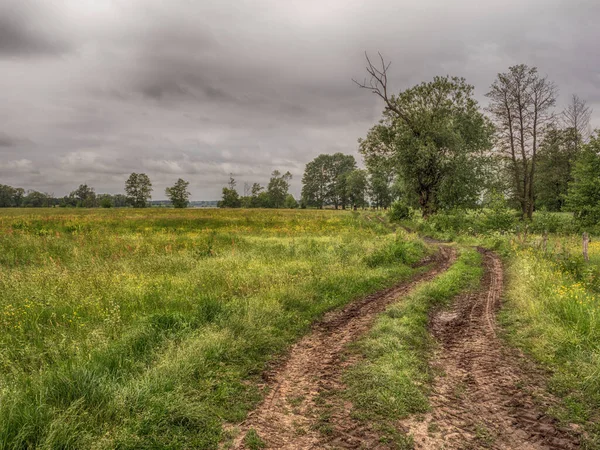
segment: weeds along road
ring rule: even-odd
[[[250,430],[254,430],[270,449],[312,449],[334,447],[353,447],[356,439],[359,446],[363,439],[347,436],[351,443],[331,443],[331,433],[324,433],[319,428],[319,401],[321,397],[341,386],[341,374],[351,361],[343,359],[346,346],[368,331],[376,316],[388,306],[413,289],[420,283],[428,281],[449,268],[457,256],[453,248],[440,246],[440,250],[434,259],[433,266],[430,270],[415,277],[410,281],[361,299],[336,312],[327,315],[323,321],[316,325],[311,333],[293,346],[286,360],[271,373],[267,375],[270,391],[263,403],[249,415],[247,420],[242,424],[239,437],[232,447],[238,449],[246,448],[243,440]]]
[[[416,449],[430,450],[480,448],[529,450],[534,449],[578,449],[578,441],[565,430],[560,429],[554,419],[542,413],[543,406],[539,405],[542,392],[534,370],[524,368],[524,359],[502,344],[497,335],[495,315],[499,305],[502,292],[503,280],[502,262],[494,253],[479,249],[483,253],[485,268],[483,283],[478,291],[464,294],[458,297],[450,310],[442,310],[434,314],[431,325],[432,332],[441,345],[432,363],[439,373],[435,380],[431,397],[432,412],[426,415],[425,420],[412,419],[403,423],[404,431],[413,435]]]

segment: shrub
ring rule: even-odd
[[[389,220],[392,222],[401,222],[399,221],[410,219],[412,215],[411,210],[405,203],[400,201],[395,201],[392,205],[388,213]]]

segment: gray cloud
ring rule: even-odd
[[[29,57],[49,54],[50,55],[65,53],[69,48],[67,41],[62,39],[60,31],[56,28],[52,29],[47,26],[48,21],[52,24],[52,13],[43,4],[27,0],[17,1],[8,0],[0,6],[0,56],[9,57]]]
[[[353,85],[350,78],[363,77],[364,51],[380,51],[392,61],[390,84],[397,91],[437,75],[462,75],[475,86],[478,99],[485,106],[485,94],[496,74],[519,62],[537,66],[560,86],[562,103],[576,92],[595,108],[594,126],[600,126],[600,55],[596,45],[599,39],[600,4],[595,0],[507,0],[503,1],[379,0],[368,2],[357,0],[300,1],[254,0],[218,1],[160,0],[35,2],[31,0],[5,0],[0,7],[0,80],[3,86],[3,101],[0,105],[0,172],[1,182],[63,194],[85,181],[98,191],[119,192],[131,171],[147,171],[155,185],[155,198],[161,198],[165,187],[181,176],[190,180],[194,199],[216,199],[230,172],[240,182],[266,182],[273,169],[289,170],[294,174],[293,189],[298,194],[304,164],[320,153],[339,151],[356,154],[356,142],[380,116],[382,106],[375,97]]]

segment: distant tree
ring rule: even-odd
[[[600,223],[600,131],[596,131],[596,134],[591,136],[589,143],[583,146],[580,155],[575,164],[573,171],[573,180],[569,185],[568,194],[566,200],[566,207],[573,212],[577,221],[584,226],[593,226]]]
[[[23,206],[30,207],[48,207],[53,206],[53,196],[50,194],[37,191],[33,190],[28,190],[26,195],[23,200]]]
[[[294,209],[299,207],[298,202],[297,202],[292,194],[288,194],[285,199],[284,204],[284,208],[290,209]]]
[[[10,207],[15,206],[14,202],[15,198],[15,190],[12,186],[4,185],[0,184],[0,207]]]
[[[96,196],[94,188],[88,187],[87,184],[81,184],[75,191],[71,192],[70,196],[75,202],[76,206],[90,208],[96,206]]]
[[[286,197],[287,197],[291,178],[293,177],[289,171],[282,175],[278,170],[272,172],[270,180],[267,187],[267,193],[271,207],[276,208],[280,208],[284,207]]]
[[[377,208],[387,209],[391,204],[393,200],[390,181],[384,172],[373,172],[369,179],[368,190],[372,205]]]
[[[23,206],[23,201],[25,194],[25,190],[21,188],[15,188],[11,186],[5,185],[0,184],[0,207],[19,207]]]
[[[332,203],[337,210],[339,206],[340,208],[345,209],[348,203],[347,177],[352,171],[356,169],[356,162],[354,156],[350,155],[345,155],[339,152],[331,155],[330,177],[331,185],[329,192],[329,195]]]
[[[587,142],[591,135],[590,122],[592,112],[591,108],[587,106],[586,101],[581,99],[575,94],[571,98],[570,103],[562,113],[562,124],[565,129],[572,129],[572,134],[576,140],[576,148],[579,149],[583,143]]]
[[[171,187],[166,188],[165,192],[167,196],[171,201],[175,208],[186,208],[189,203],[190,192],[188,190],[189,182],[182,180],[184,179],[179,178],[175,184]]]
[[[303,185],[302,194],[303,202],[310,206],[314,206],[321,209],[325,205],[332,205],[337,209],[340,207],[345,208],[348,203],[347,176],[356,168],[356,163],[355,158],[351,155],[345,155],[339,152],[334,154],[322,154],[307,164],[302,180]]]
[[[122,194],[111,195],[112,204],[113,202],[114,207],[124,207],[128,206],[129,202],[127,196]]]
[[[132,173],[126,182],[125,189],[129,205],[130,204],[135,208],[144,208],[148,206],[151,198],[152,184],[148,176],[143,173]]]
[[[346,186],[349,203],[352,209],[362,208],[367,205],[366,199],[368,183],[366,170],[356,169],[348,174],[346,178]]]
[[[102,194],[97,196],[97,199],[101,208],[110,208],[114,206],[112,197],[106,194]]]
[[[509,72],[498,74],[487,95],[490,100],[489,110],[496,124],[496,150],[507,159],[513,181],[513,195],[520,205],[523,218],[532,218],[535,196],[535,180],[538,158],[539,145],[543,141],[545,132],[554,120],[553,108],[556,102],[556,86],[546,78],[539,75],[537,69],[522,65],[509,67]]]
[[[367,56],[367,70],[370,80],[357,84],[379,96],[385,102],[384,120],[373,129],[370,138],[374,142],[363,147],[362,152],[379,152],[383,149],[396,169],[405,186],[417,196],[423,217],[428,217],[439,209],[470,204],[479,196],[483,184],[481,164],[482,158],[491,147],[492,126],[480,111],[473,97],[473,87],[467,84],[464,79],[453,77],[435,77],[433,81],[420,84],[397,95],[390,95],[387,74],[389,66],[380,56],[381,66],[374,65]],[[381,179],[377,177],[371,180],[372,187],[381,185]]]
[[[313,206],[322,209],[329,199],[331,188],[331,155],[325,154],[321,154],[312,161],[307,164],[305,170],[302,180],[302,202],[308,206]]]
[[[235,188],[236,182],[232,175],[230,175],[228,186],[223,188],[222,193],[222,200],[218,202],[218,207],[223,208],[237,208],[241,207],[241,200],[239,195]]]
[[[25,190],[22,188],[16,188],[14,189],[13,200],[14,206],[19,207],[23,206],[23,203],[25,195]]]
[[[536,195],[535,202],[536,208],[543,208],[549,211],[562,211],[568,190],[569,184],[572,180],[572,170],[579,153],[580,144],[579,135],[573,127],[566,129],[553,129],[548,132],[540,145],[538,159],[538,167],[535,182],[535,189]]]
[[[265,208],[269,207],[269,198],[267,194],[264,190],[264,187],[257,183],[253,183],[250,190],[251,193],[250,198],[250,207],[255,208]]]

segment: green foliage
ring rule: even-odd
[[[569,210],[574,212],[576,220],[580,225],[585,227],[594,226],[600,223],[600,134],[597,132],[583,148],[573,170],[573,181],[569,184],[568,195],[566,201],[566,206]]]
[[[0,184],[0,207],[18,207],[23,205],[23,198],[25,194],[24,189],[20,188],[13,188],[12,186],[4,185]]]
[[[406,220],[410,218],[412,214],[411,210],[405,203],[400,201],[395,201],[392,205],[388,213],[388,216],[391,222],[400,222]]]
[[[269,360],[282,353],[323,314],[360,296],[388,286],[415,273],[398,259],[370,268],[363,259],[365,254],[385,254],[402,245],[384,223],[370,222],[340,211],[189,209],[60,209],[34,210],[6,208],[0,215],[0,448],[195,448],[216,449],[223,436],[222,423],[239,423],[261,398],[259,375]],[[406,248],[422,248],[416,243]]]
[[[148,176],[143,173],[132,173],[127,180],[125,184],[125,190],[128,202],[135,208],[144,208],[148,206],[148,201],[151,199],[152,185]]]
[[[112,198],[111,200],[110,196],[102,196],[104,197],[100,198],[100,206],[103,208],[110,208],[114,206],[113,203]]]
[[[362,208],[367,206],[366,196],[368,183],[366,170],[356,169],[348,173],[346,179],[346,185],[349,204],[353,209]]]
[[[507,202],[503,195],[493,191],[488,197],[487,208],[483,211],[481,220],[484,230],[493,231],[508,232],[514,230],[517,218],[514,210],[509,207]]]
[[[482,186],[483,153],[491,148],[492,126],[479,110],[477,103],[472,97],[473,87],[467,84],[464,79],[452,77],[437,77],[431,82],[420,84],[401,93],[390,100],[394,110],[387,108],[382,122],[371,130],[365,139],[360,141],[360,151],[369,166],[374,165],[382,166],[377,162],[383,160],[393,164],[403,182],[418,199],[423,215],[427,217],[439,209],[472,204],[477,198]]]
[[[82,184],[75,191],[71,192],[69,197],[73,200],[73,206],[82,207],[88,208],[97,206],[96,196],[94,188],[88,187],[87,184]]]
[[[188,190],[189,182],[182,180],[184,179],[179,178],[175,184],[171,187],[166,188],[165,193],[172,203],[175,208],[186,208],[189,203],[190,192]]]
[[[288,194],[286,197],[284,204],[284,208],[293,209],[298,208],[298,203],[295,199],[292,194]]]
[[[273,171],[267,187],[267,193],[269,201],[269,206],[275,208],[280,208],[284,207],[288,193],[292,176],[290,172],[286,172],[285,174],[281,174],[278,170]]]
[[[360,198],[361,194],[361,188],[360,177],[353,180],[352,193],[348,184],[348,177],[356,170],[356,163],[355,158],[351,155],[345,155],[339,152],[334,154],[321,154],[312,161],[307,164],[305,170],[302,180],[302,198],[304,203],[309,206],[314,206],[321,209],[326,205],[332,205],[337,209],[339,207],[346,208],[350,201],[351,194],[355,200]],[[367,186],[362,186],[362,195],[364,198],[364,191]]]
[[[224,187],[222,191],[222,199],[218,203],[218,208],[238,208],[242,205],[242,201],[235,187],[237,183],[233,177],[234,176],[230,176],[228,187]]]
[[[222,190],[222,199],[218,202],[218,207],[223,208],[239,208],[241,205],[241,200],[236,190],[225,187]]]
[[[573,129],[552,129],[546,135],[540,147],[537,164],[537,169],[535,179],[536,205],[537,209],[545,209],[549,211],[559,211],[563,210],[569,184],[572,180],[572,169],[579,153],[579,142],[580,138]]]

